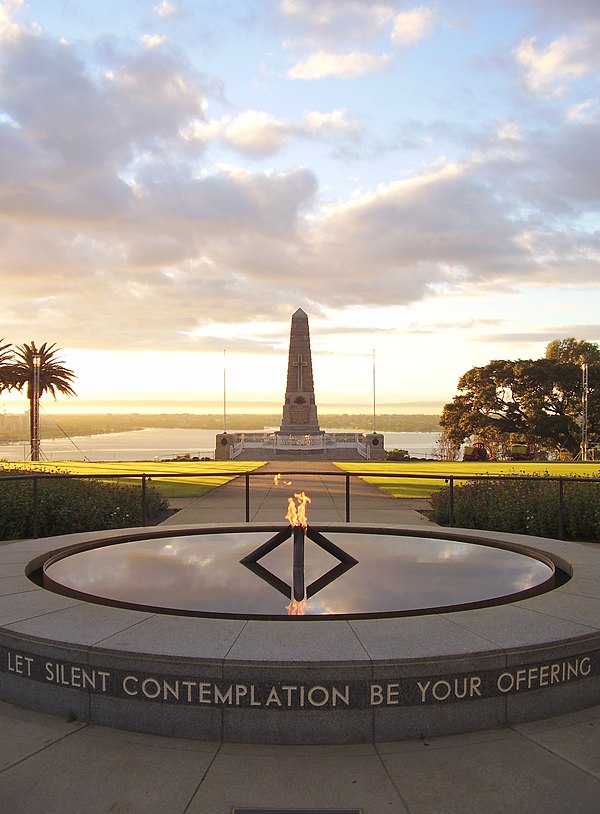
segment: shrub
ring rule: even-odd
[[[391,461],[403,461],[410,460],[410,456],[408,451],[403,449],[394,448],[390,451],[386,453],[386,460]]]
[[[454,524],[459,527],[501,531],[556,538],[559,530],[559,500],[558,483],[546,481],[540,478],[530,477],[522,480],[511,480],[477,481],[454,487]],[[583,479],[564,482],[563,501],[564,537],[571,539],[600,541],[600,483]],[[441,525],[449,525],[449,487],[445,487],[432,495],[432,520]]]
[[[48,536],[85,531],[118,528],[140,525],[142,518],[140,486],[95,480],[73,479],[47,474],[38,478],[38,536]],[[33,534],[33,480],[29,478],[14,480],[1,477],[5,475],[32,474],[12,469],[0,469],[0,540],[28,538]],[[168,508],[168,503],[150,483],[146,485],[146,513],[149,519]]]

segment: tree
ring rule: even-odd
[[[440,423],[451,441],[458,444],[473,436],[487,443],[500,444],[520,440],[546,450],[565,449],[574,454],[579,450],[581,441],[582,387],[582,360],[589,364],[589,382],[600,382],[600,350],[595,344],[568,339],[549,343],[545,358],[534,360],[495,360],[484,366],[473,368],[463,375],[457,384],[461,394],[455,396],[452,403],[445,405]],[[597,386],[588,391],[589,440],[598,440],[600,436],[600,392]]]
[[[558,340],[554,340],[549,343],[546,348],[545,358],[554,360],[563,363],[569,363],[574,364],[580,367],[585,363],[592,364],[600,363],[600,348],[596,344],[581,340],[577,340],[573,338]]]
[[[458,460],[460,452],[460,442],[458,444],[449,437],[448,433],[445,429],[439,436],[432,454],[433,459],[445,461],[454,461]]]
[[[0,339],[0,392],[11,389],[14,385],[14,376],[13,353],[12,348],[10,344],[1,344],[5,341]]]
[[[58,349],[55,344],[49,345],[45,343],[38,347],[32,342],[18,346],[15,353],[15,361],[12,367],[16,389],[21,390],[26,386],[26,395],[30,403],[30,431],[31,459],[35,461],[39,460],[39,399],[45,392],[49,392],[56,399],[58,392],[68,396],[76,395],[71,383],[76,376],[73,371],[63,366],[63,361],[57,358]]]

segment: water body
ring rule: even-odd
[[[342,615],[405,612],[471,603],[479,603],[543,585],[554,576],[549,565],[518,552],[446,539],[327,531],[325,538],[354,558],[354,563],[336,576],[334,568],[340,561],[314,543],[307,544],[303,575],[309,598],[304,612],[310,615]],[[247,616],[271,614],[286,616],[289,597],[283,594],[281,583],[292,588],[292,540],[288,539],[260,559],[261,573],[247,568],[239,561],[271,538],[272,532],[239,532],[169,537],[106,546],[70,555],[47,567],[47,577],[62,586],[116,602],[221,615],[236,614]],[[330,577],[317,591],[316,584],[325,574]],[[270,580],[271,576],[280,581],[280,588]]]
[[[164,428],[146,428],[140,430],[98,435],[42,440],[41,447],[42,460],[55,461],[67,460],[120,461],[150,460],[188,453],[193,456],[213,458],[215,452],[215,430]],[[430,457],[439,436],[438,432],[385,432],[385,444],[387,451],[396,448],[407,450],[414,457]],[[15,461],[28,460],[30,451],[27,441],[13,444],[0,445],[0,460]],[[337,429],[330,432],[347,432],[347,430]],[[232,433],[237,430],[230,428]]]

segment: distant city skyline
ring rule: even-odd
[[[0,340],[57,344],[65,365],[75,371],[77,399],[43,397],[42,408],[54,412],[138,403],[147,412],[155,402],[222,403],[224,367],[230,410],[247,403],[282,405],[290,318],[300,306],[309,316],[318,409],[328,404],[372,406],[373,353],[376,358],[376,404],[430,403],[432,411],[452,400],[461,374],[497,358],[540,358],[550,340],[568,337],[600,342],[600,31],[597,3],[586,0],[498,0],[424,0],[227,0],[197,4],[189,0],[90,1],[0,0]],[[27,409],[25,399],[1,393],[0,409]]]

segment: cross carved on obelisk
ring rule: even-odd
[[[303,392],[303,378],[302,369],[308,365],[308,362],[304,361],[301,354],[299,354],[297,360],[298,361],[293,362],[292,365],[298,368],[298,392]]]

